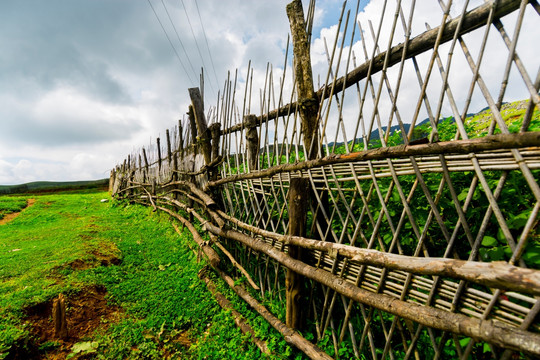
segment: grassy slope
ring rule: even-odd
[[[91,284],[105,285],[108,291],[109,301],[125,309],[119,321],[103,330],[98,330],[91,340],[97,341],[98,358],[108,359],[119,358],[226,358],[231,359],[258,358],[262,355],[237,329],[227,312],[221,310],[197,275],[204,264],[197,264],[195,256],[187,246],[188,238],[182,239],[175,233],[166,217],[151,213],[150,209],[137,206],[119,206],[113,202],[101,204],[100,199],[107,197],[106,193],[35,196],[36,203],[12,222],[0,227],[0,353],[0,360],[16,347],[22,348],[29,335],[28,326],[23,325],[24,308],[51,299],[61,292],[68,296]],[[245,314],[259,324],[259,330],[264,338],[273,331],[248,311],[240,301],[233,299]],[[269,337],[269,341],[278,353],[287,354],[292,351],[277,337]],[[122,261],[119,265],[99,266],[99,259],[113,255],[121,257]],[[89,269],[76,271],[68,265],[78,259],[94,266]],[[189,349],[177,342],[178,336],[187,331],[193,344]],[[221,285],[222,292],[228,291]]]

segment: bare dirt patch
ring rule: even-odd
[[[120,252],[114,244],[102,243],[99,250],[94,249],[88,251],[92,256],[85,259],[77,259],[59,266],[53,267],[47,277],[56,281],[56,283],[62,283],[66,270],[81,271],[86,270],[100,266],[104,266],[119,265],[122,261],[120,256]]]
[[[25,210],[31,206],[35,203],[35,199],[28,199],[27,202],[27,206],[24,208],[19,212],[17,212],[5,215],[1,220],[0,218],[0,225],[3,225],[8,223],[13,220],[17,217]]]
[[[26,309],[26,316],[25,321],[29,325],[34,343],[15,354],[14,359],[52,359],[56,360],[65,359],[70,352],[73,345],[86,339],[90,339],[94,331],[99,328],[103,329],[118,319],[121,313],[121,308],[107,304],[105,287],[95,286],[84,289],[75,295],[66,297],[66,307],[67,337],[63,339],[54,338],[54,325],[52,317],[53,300],[35,305]]]

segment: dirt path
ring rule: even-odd
[[[35,203],[35,199],[32,198],[27,200],[27,206],[19,212],[8,214],[1,219],[0,220],[0,225],[4,225],[8,223],[14,219],[18,216],[25,210],[31,206]]]

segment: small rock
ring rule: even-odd
[[[109,201],[109,199],[101,199],[101,203],[105,203]]]

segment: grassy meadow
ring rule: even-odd
[[[205,265],[196,261],[196,256],[190,248],[190,235],[178,236],[168,218],[145,207],[100,200],[110,197],[106,192],[77,193],[31,196],[35,203],[10,222],[0,226],[0,359],[71,359],[86,358],[109,359],[237,359],[265,357],[238,329],[229,313],[220,308],[198,275]],[[257,317],[219,281],[215,280],[218,287],[252,323],[256,331],[282,359],[291,355],[299,357],[264,321]],[[56,341],[52,336],[51,303],[60,293],[66,297],[69,338]],[[9,198],[0,197],[0,206],[12,208],[14,203],[26,205],[26,197]]]

